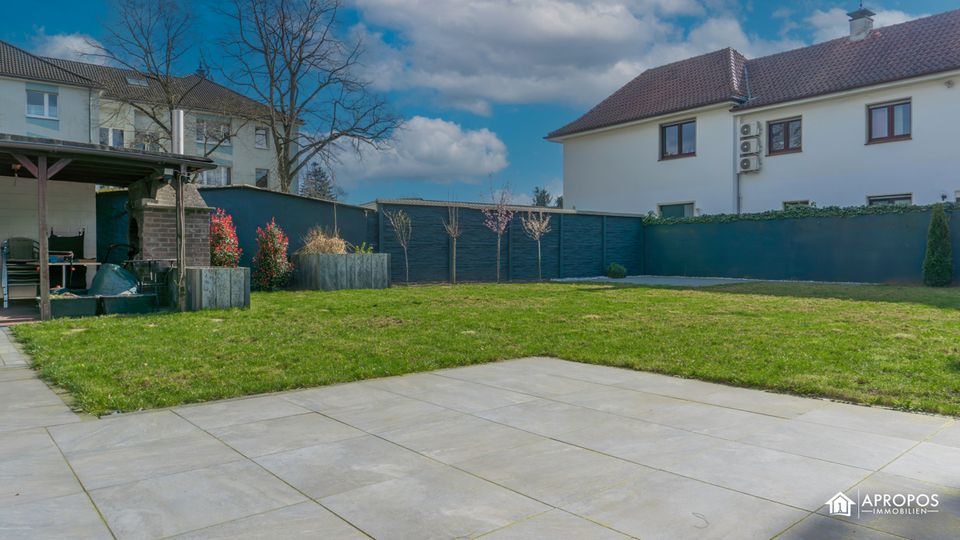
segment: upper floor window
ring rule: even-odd
[[[682,122],[660,126],[661,152],[661,159],[669,159],[673,158],[694,156],[696,153],[696,120],[689,120]]]
[[[58,119],[58,94],[52,92],[48,92],[35,90],[26,90],[26,96],[27,100],[26,115],[32,117],[51,119]]]
[[[788,119],[768,122],[768,154],[772,155],[784,153],[800,152],[802,148],[802,123],[800,118]]]
[[[894,195],[872,196],[868,197],[868,206],[908,206],[912,204],[912,194],[898,194]]]
[[[264,169],[256,168],[255,171],[255,183],[256,187],[267,188],[269,187],[269,169]]]
[[[268,149],[268,133],[267,128],[263,127],[256,127],[254,133],[254,137],[255,147],[259,149]]]
[[[158,133],[151,131],[146,131],[136,130],[134,136],[134,148],[141,150],[154,151],[161,151],[160,138]]]
[[[114,128],[107,128],[101,127],[99,130],[99,143],[102,145],[122,148],[124,145],[124,133],[122,129]]]
[[[202,144],[207,144],[229,146],[231,143],[230,139],[231,133],[230,125],[228,121],[224,121],[210,120],[200,118],[196,120],[196,142]]]
[[[898,102],[868,106],[868,127],[869,143],[909,139],[911,135],[911,102],[907,100]]]

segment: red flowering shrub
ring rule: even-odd
[[[258,252],[253,258],[254,269],[252,279],[255,286],[262,290],[273,290],[286,285],[292,274],[293,266],[287,256],[289,240],[287,236],[275,222],[273,217],[270,222],[264,228],[258,227],[257,236]]]
[[[218,208],[211,218],[210,233],[211,265],[221,267],[237,267],[243,250],[239,246],[235,227],[232,220],[232,216]]]

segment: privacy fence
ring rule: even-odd
[[[629,274],[871,282],[920,282],[930,209],[912,208],[876,214],[813,212],[808,216],[796,215],[722,217],[680,222],[645,222],[641,216],[592,213],[552,209],[543,210],[551,217],[551,230],[542,240],[543,278],[600,276],[611,262],[625,265]],[[377,251],[391,254],[391,272],[394,283],[404,282],[403,250],[383,212],[403,211],[412,218],[412,235],[409,250],[411,282],[438,282],[450,280],[452,244],[442,225],[448,218],[448,203],[416,200],[380,201],[370,208],[299,197],[243,186],[204,189],[200,192],[211,207],[221,208],[233,216],[243,254],[241,264],[249,266],[256,251],[256,229],[273,218],[289,234],[291,253],[302,245],[301,239],[311,227],[337,228],[346,241],[358,245],[365,242]],[[484,226],[481,205],[457,204],[462,233],[457,242],[457,279],[463,281],[493,281],[496,277],[496,235]],[[537,244],[524,233],[520,220],[527,210],[520,208],[501,240],[501,280],[531,280],[537,278]],[[98,253],[103,257],[109,244],[127,242],[126,192],[98,193]],[[950,207],[951,237],[955,256],[960,262],[960,215]],[[955,279],[960,283],[960,264],[955,264]],[[126,251],[117,250],[113,259],[122,259]]]

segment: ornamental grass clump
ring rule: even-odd
[[[269,291],[285,286],[289,281],[294,267],[287,256],[289,239],[273,218],[265,227],[258,227],[257,232],[258,251],[253,260],[254,270],[252,278],[254,284],[258,289]]]
[[[210,233],[211,265],[219,267],[237,267],[242,253],[238,240],[236,230],[231,215],[218,208],[211,218]]]
[[[932,209],[927,242],[926,252],[923,264],[923,280],[925,285],[936,287],[948,286],[952,282],[953,266],[949,226],[947,217],[942,204],[938,204]]]
[[[303,247],[296,252],[299,254],[343,254],[347,253],[347,243],[335,233],[327,233],[317,225],[309,230],[307,234],[303,237]]]

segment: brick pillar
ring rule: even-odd
[[[130,234],[129,243],[140,249],[135,258],[139,260],[167,260],[172,262],[176,260],[176,218],[175,193],[172,186],[161,180],[140,180],[130,187],[128,194],[128,206],[130,221]],[[195,185],[187,184],[184,192],[186,224],[186,261],[188,266],[210,266],[210,216],[212,211],[203,200]]]

